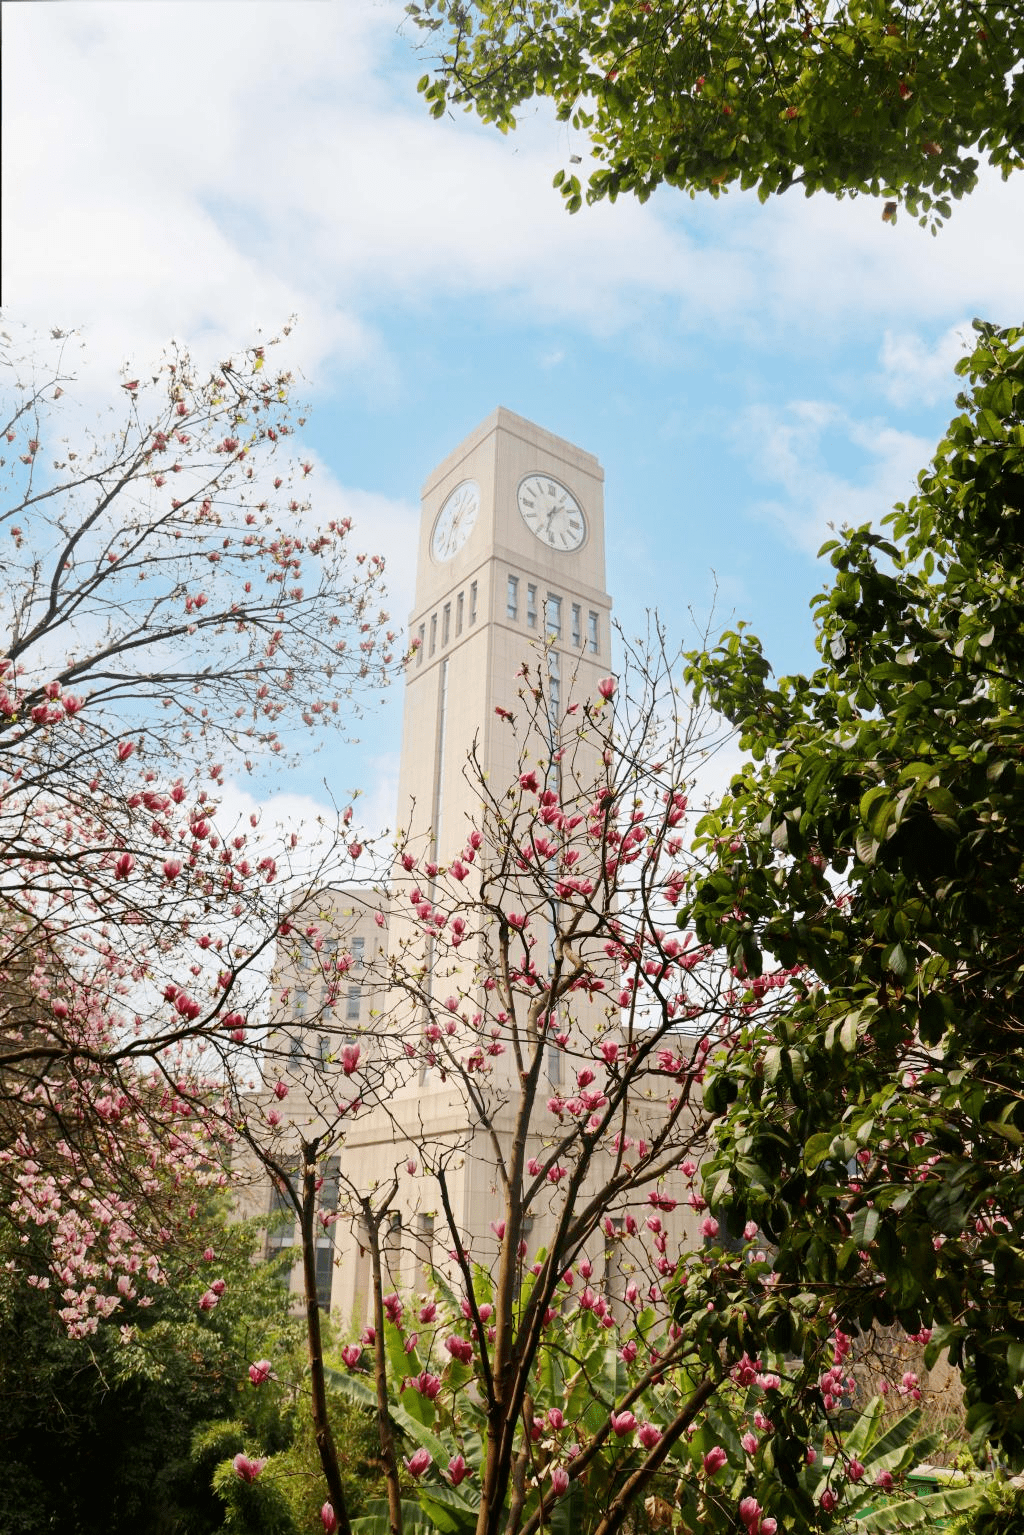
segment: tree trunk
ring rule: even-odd
[[[383,1292],[379,1231],[379,1216],[375,1216],[367,1200],[363,1207],[371,1258],[375,1339],[374,1344],[375,1378],[377,1402],[378,1437],[385,1470],[388,1501],[390,1535],[402,1535],[403,1522],[397,1457],[389,1409]]]
[[[352,1535],[341,1480],[336,1448],[328,1417],[316,1269],[316,1249],[315,1232],[317,1171],[316,1145],[303,1144],[301,1231],[305,1308],[311,1383],[312,1412],[316,1443],[331,1502],[337,1521],[338,1535]]]

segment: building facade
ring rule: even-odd
[[[424,484],[410,658],[406,676],[397,819],[399,849],[412,849],[418,867],[445,866],[458,857],[481,818],[481,784],[501,790],[535,761],[540,773],[559,776],[559,793],[591,779],[597,760],[592,747],[565,756],[559,732],[574,700],[595,699],[610,668],[610,600],[605,581],[603,472],[595,457],[504,409],[498,409],[437,467]],[[360,1050],[360,1071],[379,1069],[375,1109],[353,1115],[327,1165],[321,1199],[325,1215],[317,1261],[323,1303],[355,1329],[368,1319],[371,1253],[352,1214],[359,1191],[394,1189],[381,1242],[389,1281],[397,1289],[416,1289],[424,1265],[443,1266],[453,1221],[468,1246],[493,1247],[492,1223],[498,1198],[493,1142],[512,1135],[512,1117],[501,1101],[515,1098],[515,1064],[510,1054],[493,1067],[493,1116],[486,1127],[474,1123],[460,1085],[421,1065],[386,1076],[384,1040],[400,1062],[403,1031],[412,1036],[418,1013],[429,1011],[441,984],[467,1001],[458,1028],[468,1020],[486,936],[441,975],[422,921],[413,920],[406,894],[392,900],[355,886],[316,893],[297,913],[280,953],[274,994],[282,1001],[281,1026],[270,1041],[264,1068],[265,1094],[283,1093],[277,1113],[298,1129],[329,1123],[351,1090],[344,1051]],[[570,1000],[574,1026],[599,1032],[609,1027],[608,995]],[[416,1176],[425,1145],[444,1166],[448,1215],[436,1208],[436,1183]],[[509,718],[524,711],[523,698],[542,698],[526,737],[507,728]],[[549,1052],[547,1091],[560,1092],[566,1067],[558,1050]],[[287,1218],[269,1236],[270,1246],[287,1245],[292,1239]],[[429,909],[433,890],[415,890],[417,910]],[[397,984],[401,976],[420,974],[419,988]],[[542,1217],[530,1242],[544,1241]],[[331,1221],[339,1202],[347,1218]],[[548,940],[540,934],[538,967]],[[283,1203],[272,1190],[271,1209]]]

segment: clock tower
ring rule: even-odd
[[[437,467],[424,486],[410,661],[407,665],[397,824],[409,835],[417,861],[446,865],[465,845],[471,821],[480,821],[480,790],[464,770],[470,749],[498,795],[516,780],[524,742],[497,711],[521,714],[522,667],[541,668],[546,705],[524,747],[544,773],[570,771],[550,760],[565,711],[576,700],[599,698],[598,682],[610,672],[610,599],[605,589],[603,471],[595,457],[500,407]],[[444,1166],[448,1199],[464,1241],[490,1242],[496,1180],[492,1139],[482,1125],[467,1124],[467,1100],[458,1085],[422,1062],[397,1077],[386,1099],[345,1125],[344,1153],[334,1165],[342,1186],[371,1191],[393,1175],[402,1182],[382,1241],[390,1285],[412,1289],[424,1264],[436,1264],[451,1245],[438,1212],[426,1206],[432,1189],[401,1169],[416,1166],[425,1143],[452,1151]],[[352,960],[335,1003],[327,999],[329,963],[321,986],[320,963],[306,965],[300,942],[279,954],[279,972],[293,1011],[268,1058],[267,1091],[273,1075],[305,1085],[309,1123],[332,1111],[341,1077],[324,1066],[336,1058],[346,1027],[372,1060],[374,1030],[416,1004],[392,981],[392,956],[401,955],[405,974],[423,964],[420,996],[432,997],[435,980],[432,942],[409,914],[407,880],[403,895],[388,908],[376,892],[349,887],[318,892],[302,914],[325,926],[324,954],[346,948]],[[344,1222],[326,1228],[317,1252],[333,1307],[358,1330],[369,1317],[370,1257],[356,1229]],[[514,1055],[508,1051],[490,1069],[487,1081],[496,1094],[491,1129],[504,1139],[514,1134]],[[471,985],[474,957],[469,944],[460,961],[444,956],[443,985],[448,991]],[[604,1018],[605,998],[582,992],[571,1006]],[[546,1069],[553,1090],[561,1082],[562,1051],[551,1049]],[[588,776],[597,763],[585,750],[575,750],[572,761]],[[538,954],[546,952],[537,914]],[[545,1240],[542,1220],[532,1240]]]
[[[516,710],[520,666],[543,652],[553,721],[573,697],[597,697],[597,681],[610,670],[610,599],[605,590],[603,472],[595,457],[501,407],[475,429],[429,476],[424,488],[415,602],[410,627],[414,655],[407,672],[397,821],[415,837],[428,835],[438,862],[463,843],[476,800],[461,771],[474,740],[480,761],[497,786],[516,771],[515,745],[495,710]]]

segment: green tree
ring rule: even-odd
[[[756,1220],[777,1245],[775,1271],[792,1315],[825,1310],[852,1332],[893,1323],[930,1341],[930,1360],[946,1347],[963,1374],[973,1448],[993,1442],[1015,1464],[1024,1460],[1024,1252],[1024,1124],[1022,878],[1024,867],[1024,332],[980,325],[977,349],[958,366],[971,385],[915,496],[888,516],[888,538],[863,526],[826,544],[835,577],[815,603],[822,666],[812,675],[773,680],[757,640],[739,631],[690,663],[693,685],[735,721],[752,758],[699,829],[718,866],[694,884],[681,918],[728,952],[751,1012],[745,1026],[711,1064],[704,1103],[725,1115],[714,1154],[705,1165],[707,1197],[735,1218]],[[780,967],[790,973],[785,991],[772,989]],[[793,1324],[787,1344],[799,1349],[802,1330]]]
[[[155,1535],[198,1535],[222,1527],[223,1508],[211,1489],[211,1467],[191,1453],[197,1430],[230,1419],[252,1453],[280,1450],[291,1443],[301,1396],[295,1385],[302,1372],[299,1324],[287,1315],[285,1294],[272,1266],[252,1264],[253,1228],[211,1217],[208,1209],[193,1222],[202,1258],[190,1240],[167,1266],[166,1284],[151,1286],[139,1279],[142,1302],[120,1311],[87,1338],[69,1337],[51,1292],[26,1285],[20,1271],[26,1259],[18,1241],[5,1229],[0,1281],[0,1531],[4,1535],[30,1535],[48,1528],[74,1529],[84,1535],[152,1530]],[[263,1355],[270,1355],[274,1374],[257,1387],[246,1369]],[[217,1305],[204,1311],[199,1304],[210,1283],[225,1285]]]
[[[598,162],[584,188],[577,175],[560,171],[555,179],[570,208],[628,191],[645,200],[660,183],[715,196],[730,186],[756,187],[761,200],[799,184],[806,192],[882,195],[935,224],[949,216],[951,201],[973,190],[981,158],[999,167],[1004,176],[1021,165],[1024,131],[1020,13],[1015,0],[913,0],[898,6],[891,0],[729,0],[713,5],[697,0],[498,0],[423,0],[407,7],[419,25],[437,33],[442,48],[433,73],[419,83],[435,117],[459,105],[506,131],[515,125],[517,109],[534,97],[551,97],[561,120],[571,123]]]

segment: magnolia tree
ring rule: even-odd
[[[0,1176],[5,1217],[50,1231],[50,1272],[29,1276],[40,1286],[56,1280],[70,1327],[85,1330],[160,1275],[159,1247],[176,1233],[191,1181],[222,1177],[209,1103],[197,1100],[197,1083],[217,1083],[245,1042],[245,979],[276,932],[288,848],[272,850],[253,825],[228,826],[216,800],[228,763],[285,751],[286,728],[345,724],[356,690],[385,679],[391,640],[376,605],[381,561],[350,552],[348,523],[316,527],[300,486],[311,468],[290,458],[289,381],[258,346],[202,377],[184,353],[172,350],[150,380],[126,379],[115,427],[101,439],[84,430],[59,336],[52,357],[21,366],[7,350],[1,533],[9,544],[0,605],[0,903]]]
[[[265,1091],[237,1097],[239,1132],[292,1208],[300,1229],[318,1444],[329,1493],[324,1526],[350,1530],[329,1419],[316,1293],[316,1233],[334,1226],[359,1336],[344,1346],[333,1383],[376,1413],[387,1500],[362,1528],[528,1533],[550,1526],[609,1535],[645,1505],[656,1523],[674,1505],[705,1526],[772,1534],[793,1516],[806,1528],[840,1517],[865,1474],[867,1437],[843,1451],[838,1409],[850,1392],[850,1340],[813,1298],[780,1289],[753,1226],[732,1240],[700,1193],[699,1166],[715,1124],[701,1091],[709,1060],[725,1062],[758,1018],[767,1026],[797,979],[780,969],[748,991],[716,951],[675,928],[674,911],[698,868],[687,831],[688,799],[700,758],[720,744],[713,718],[688,711],[674,684],[675,662],[660,649],[651,660],[629,654],[622,677],[551,726],[543,667],[523,674],[521,709],[504,717],[520,746],[517,776],[502,793],[473,753],[466,766],[480,809],[446,863],[405,841],[396,848],[388,945],[362,981],[376,1015],[357,1035],[335,1012],[339,979],[353,964],[336,927],[307,900],[290,935],[320,955],[324,978],[315,1026],[325,1048],[299,1065],[281,1034],[279,1057],[267,1050]],[[791,1366],[782,1321],[799,1304],[818,1346]],[[882,1489],[909,1462],[907,1424],[878,1453]],[[817,1465],[812,1441],[829,1427],[838,1459]],[[301,1110],[289,1112],[295,1073],[301,1073]],[[383,892],[368,901],[383,924]],[[870,1442],[883,1437],[872,1408]]]

